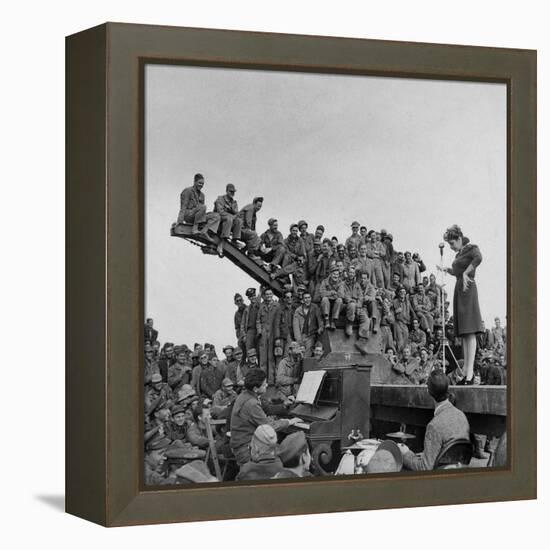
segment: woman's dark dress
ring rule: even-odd
[[[463,238],[463,248],[457,253],[452,265],[451,272],[456,278],[453,301],[453,318],[455,334],[459,336],[470,334],[483,332],[481,315],[479,305],[477,287],[474,279],[475,275],[475,270],[482,260],[482,256],[479,249],[476,245],[470,244],[468,238]],[[474,268],[469,274],[469,278],[473,279],[465,293],[463,289],[463,273],[471,263]]]

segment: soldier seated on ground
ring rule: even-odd
[[[284,468],[292,473],[295,477],[311,477],[310,467],[312,460],[307,440],[303,431],[299,431],[290,434],[282,441],[279,447],[279,457],[283,464]],[[285,474],[282,472],[273,476],[276,478],[282,478]]]
[[[268,424],[264,424],[257,427],[253,434],[250,445],[250,460],[242,465],[236,480],[272,479],[276,476],[281,477],[294,477],[294,474],[285,470],[281,461],[277,454],[277,435],[274,429]]]

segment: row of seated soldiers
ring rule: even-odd
[[[192,233],[217,234],[221,237],[217,250],[219,255],[223,255],[223,240],[231,242],[240,249],[244,249],[250,258],[269,272],[271,277],[295,285],[302,284],[306,286],[316,302],[322,281],[328,277],[332,263],[337,264],[341,272],[353,264],[358,278],[362,272],[368,273],[369,281],[377,288],[392,289],[397,281],[409,292],[423,282],[421,275],[426,269],[419,253],[397,252],[393,245],[393,236],[384,229],[376,231],[354,221],[351,225],[351,235],[341,244],[337,237],[326,238],[324,226],[318,225],[314,234],[308,232],[308,223],[303,219],[289,226],[289,234],[285,239],[279,229],[278,219],[270,218],[267,223],[268,227],[262,234],[256,232],[257,216],[263,205],[264,197],[255,197],[251,203],[240,209],[235,199],[236,189],[233,184],[226,184],[226,194],[217,197],[212,212],[207,212],[203,189],[205,182],[203,174],[195,174],[193,186],[184,189],[180,196],[180,210],[176,224],[192,224]]]

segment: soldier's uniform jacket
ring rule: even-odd
[[[313,250],[314,236],[313,234],[309,233],[306,232],[305,235],[300,234],[300,237],[303,241],[307,256],[308,255],[309,256]]]
[[[380,325],[383,326],[388,326],[392,325],[395,321],[394,314],[392,310],[391,305],[388,306],[387,304],[383,303],[380,309],[381,314]]]
[[[354,266],[358,275],[362,273],[368,273],[370,278],[372,276],[373,268],[374,263],[372,258],[371,258],[367,257],[358,257],[352,260],[351,261],[351,265]]]
[[[164,432],[166,436],[172,441],[179,440],[185,440],[188,426],[186,421],[182,426],[178,426],[174,421],[164,422]]]
[[[202,366],[201,370],[200,379],[200,387],[201,393],[206,394],[210,398],[212,398],[215,392],[220,388],[223,377],[223,373],[217,368],[209,363],[206,367]]]
[[[192,368],[188,365],[180,364],[176,362],[168,368],[168,385],[173,389],[179,388],[182,384],[189,384],[191,379],[191,374]]]
[[[392,384],[419,384],[420,366],[418,359],[410,356],[406,362],[403,357],[398,363],[392,365],[393,375]]]
[[[192,422],[189,426],[187,430],[187,440],[193,445],[200,448],[207,448],[209,445],[209,440],[206,431],[199,426],[197,422]]]
[[[256,224],[257,218],[256,211],[253,204],[251,203],[242,208],[238,213],[239,218],[241,218],[243,223],[242,225],[243,229],[247,229],[255,231],[256,229]]]
[[[273,334],[275,327],[275,319],[279,304],[273,300],[271,303],[264,302],[260,305],[257,316],[256,327],[257,332],[264,337],[270,336]]]
[[[260,240],[262,244],[269,248],[272,248],[276,246],[284,246],[284,239],[282,233],[278,230],[274,232],[269,229],[260,235]]]
[[[246,334],[247,330],[256,330],[256,325],[259,306],[258,302],[247,306],[242,316],[241,327],[241,333]]]
[[[376,258],[381,259],[385,257],[386,251],[384,244],[378,241],[374,242],[367,242],[366,244],[367,252],[367,256],[372,259]]]
[[[332,281],[330,277],[328,277],[322,281],[320,287],[320,294],[321,298],[328,298],[332,300],[339,298],[343,299],[344,297],[345,291],[343,283],[339,280],[335,282]]]
[[[214,212],[220,213],[227,213],[232,215],[236,215],[239,213],[238,204],[236,200],[231,197],[227,195],[218,196],[214,204]]]
[[[294,394],[298,387],[297,379],[300,374],[300,362],[296,360],[292,360],[289,356],[282,359],[277,367],[276,376],[276,383],[282,393],[287,397]]]
[[[363,288],[359,283],[360,295],[359,293],[358,306],[359,308],[366,307],[367,303],[371,302],[375,302],[376,298],[376,293],[377,291],[375,286],[370,282]]]
[[[275,313],[274,326],[274,339],[281,338],[285,340],[293,339],[292,332],[293,332],[292,327],[294,311],[292,305],[289,306],[281,302],[278,307]]]
[[[411,304],[416,313],[430,313],[433,307],[431,299],[425,294],[414,294],[411,298]]]
[[[234,325],[237,339],[240,339],[243,335],[241,328],[241,324],[244,312],[246,310],[246,306],[243,304],[242,306],[238,307],[234,315]]]
[[[358,248],[363,241],[363,237],[358,233],[357,235],[353,235],[353,234],[346,239],[345,244],[346,249],[349,249],[352,245]]]
[[[409,342],[413,343],[420,347],[424,347],[426,344],[426,334],[423,330],[419,329],[416,330],[412,329],[409,332]]]
[[[307,311],[304,305],[300,305],[296,310],[294,314],[293,321],[294,337],[299,340],[316,335],[321,327],[323,322],[321,313],[319,308],[316,304],[312,303]]]
[[[147,325],[145,325],[144,330],[144,340],[147,341],[153,342],[157,340],[158,336],[158,331],[151,327]]]
[[[404,323],[408,325],[411,323],[413,318],[416,318],[413,310],[409,300],[407,296],[404,297],[406,298],[402,301],[398,298],[395,299],[393,303],[395,316],[395,320]]]
[[[146,357],[144,365],[145,369],[144,378],[144,384],[146,385],[150,383],[153,374],[160,374],[160,370],[157,362],[153,360],[148,361]]]
[[[170,404],[173,394],[167,383],[163,383],[160,389],[158,390],[151,386],[148,387],[145,392],[145,411],[148,415],[155,410],[161,408],[165,405]]]
[[[343,300],[345,304],[352,302],[358,302],[362,294],[362,290],[360,284],[356,282],[351,282],[346,280],[342,282],[343,294]]]
[[[194,185],[190,187],[186,188],[181,192],[180,199],[180,203],[181,211],[184,212],[188,210],[192,210],[201,205],[205,205],[205,195],[199,189],[198,191]]]
[[[421,277],[418,265],[414,260],[409,263],[405,262],[402,264],[403,268],[402,283],[404,284],[406,283],[410,286],[417,286],[421,281]]]
[[[334,261],[334,257],[332,255],[328,256],[321,254],[317,260],[314,270],[314,280],[318,283],[322,281],[328,277],[329,273],[330,267]]]
[[[299,255],[306,256],[306,247],[304,242],[300,236],[294,238],[291,234],[284,240],[284,244],[288,253],[291,255],[292,259],[294,259]]]

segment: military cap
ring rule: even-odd
[[[386,238],[390,240],[392,243],[393,241],[393,235],[389,233],[386,236]]]
[[[196,396],[196,393],[192,386],[188,384],[184,384],[181,388],[178,395],[178,402],[187,399],[191,397]]]
[[[256,294],[256,289],[251,287],[252,288],[248,288],[245,293],[247,297],[255,296]]]
[[[306,290],[306,286],[303,284],[299,284],[297,287],[298,290],[304,290],[304,291]]]
[[[271,445],[275,446],[277,443],[277,435],[275,431],[271,425],[267,424],[263,424],[257,427],[253,435],[253,440],[255,439],[259,442],[267,445]]]
[[[315,237],[313,242],[315,243],[313,244],[321,244],[321,239],[319,237]]]
[[[254,348],[250,348],[252,349],[247,350],[247,357],[257,356],[256,355],[256,349]]]
[[[172,411],[172,416],[177,416],[175,415],[180,414],[185,412],[185,408],[184,407],[180,405],[177,405],[173,407],[171,413]]]
[[[281,443],[279,447],[279,457],[283,464],[285,465],[295,458],[301,455],[307,447],[307,441],[303,431],[298,431],[288,435]]]
[[[264,200],[264,198],[262,197],[254,197],[253,202],[254,203],[259,202],[263,202]]]
[[[337,272],[339,271],[338,267],[334,264],[333,263],[330,267],[330,273]]]
[[[381,235],[387,235],[387,230],[385,229],[381,229],[380,232]]]
[[[278,221],[276,218],[269,218],[267,223],[268,223],[269,227],[270,226],[274,223]]]
[[[146,447],[148,451],[159,450],[165,449],[171,444],[171,440],[166,437],[160,436],[154,438],[147,443]]]
[[[307,222],[304,220],[300,220],[299,222],[298,220],[297,226],[298,224],[298,228],[300,228],[304,225],[308,226]]]
[[[224,378],[222,381],[222,386],[227,387],[231,386],[232,388],[234,384],[233,381],[229,378]]]
[[[316,229],[316,230],[320,230],[324,232],[325,231],[325,227],[322,225],[318,225]]]
[[[300,345],[295,341],[291,341],[289,345],[289,349],[299,349],[300,347]]]
[[[366,473],[374,473],[397,472],[401,470],[403,466],[403,457],[399,448],[395,442],[387,440],[381,443],[367,465],[366,469]]]
[[[355,221],[353,221],[351,225],[351,227],[360,227],[360,226],[359,222]]]
[[[241,298],[242,300],[242,295],[240,293],[236,293],[234,296],[234,302],[237,298]]]
[[[230,350],[234,351],[234,346],[227,344],[229,345],[225,345],[222,349],[222,353],[223,352],[225,353],[226,350]]]
[[[229,182],[226,186],[226,191],[236,191],[234,184],[230,183]]]
[[[341,243],[340,243],[335,247],[339,250],[345,250],[345,245]]]
[[[298,224],[294,223],[292,223],[289,228],[290,232],[295,227],[299,229],[300,226]]]
[[[162,377],[160,374],[156,373],[152,375],[151,381],[153,384],[157,383],[162,382]]]

